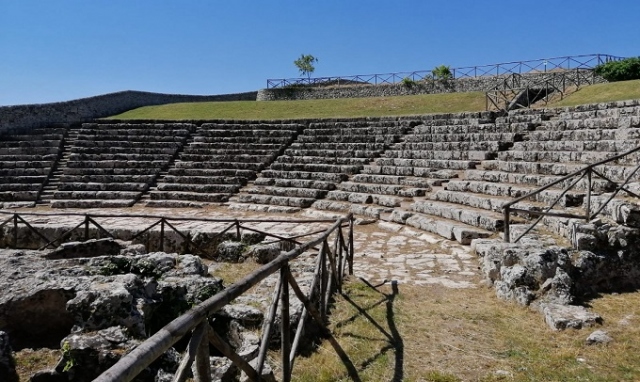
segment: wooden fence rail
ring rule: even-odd
[[[622,191],[635,198],[640,198],[640,196],[632,191],[626,188],[627,185],[640,168],[640,163],[628,174],[622,183],[616,182],[606,176],[595,167],[603,165],[620,159],[632,154],[640,151],[640,146],[625,152],[586,166],[545,185],[527,194],[514,199],[502,206],[504,214],[504,242],[511,242],[510,233],[510,217],[513,212],[530,215],[538,217],[525,231],[512,241],[516,243],[527,234],[546,216],[582,219],[588,222],[598,216],[617,194]],[[585,177],[587,178],[587,193],[584,213],[580,214],[553,211],[553,209],[558,202]],[[569,180],[569,184],[563,190],[544,211],[535,211],[527,209],[515,208],[513,206],[522,201],[537,195],[549,188]],[[599,206],[593,213],[592,210],[592,184],[594,176],[599,177],[615,185],[615,190],[609,196],[606,201]]]
[[[253,381],[274,380],[272,375],[263,375],[270,334],[275,324],[276,313],[280,307],[281,354],[280,367],[282,373],[281,381],[290,381],[296,354],[301,341],[305,324],[310,315],[323,332],[327,334],[326,317],[332,291],[341,289],[345,267],[351,274],[353,267],[353,216],[349,215],[335,221],[332,225],[318,236],[303,243],[243,278],[239,281],[175,319],[119,360],[116,364],[98,377],[96,382],[129,382],[183,337],[190,335],[189,342],[173,381],[178,382],[185,381],[191,369],[196,382],[206,382],[211,380],[211,371],[209,361],[209,343],[229,359]],[[279,272],[279,277],[268,313],[264,320],[260,346],[257,361],[252,364],[241,358],[226,341],[217,335],[210,326],[210,316],[269,276]],[[289,268],[290,261],[318,246],[313,280],[305,295]],[[304,307],[292,341],[290,335],[290,313],[289,298],[290,290],[301,301]],[[344,229],[349,230],[345,240]]]

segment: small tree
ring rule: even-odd
[[[318,59],[312,55],[306,55],[302,54],[300,58],[294,61],[294,65],[299,69],[301,75],[310,78],[310,74],[314,72],[315,68],[313,64],[319,61]]]
[[[441,65],[436,67],[432,70],[432,74],[434,79],[445,80],[451,79],[453,76],[449,66],[443,65]]]

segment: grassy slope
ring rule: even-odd
[[[290,101],[272,101],[266,102],[246,101],[191,103],[181,103],[138,108],[113,117],[115,119],[149,119],[170,120],[201,119],[264,120],[285,119],[326,118],[400,115],[407,115],[485,110],[485,97],[483,93],[469,93],[363,98]]]
[[[576,92],[568,96],[564,99],[555,103],[549,105],[550,107],[569,106],[574,106],[583,104],[615,101],[635,99],[640,99],[640,80],[634,80],[632,81],[627,81],[603,84],[599,84],[585,87],[580,89]]]

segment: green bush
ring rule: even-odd
[[[408,77],[406,77],[402,79],[402,85],[408,88],[412,88],[416,83],[415,81]]]
[[[640,57],[633,57],[618,61],[613,61],[598,65],[594,69],[595,73],[601,76],[610,82],[640,79]]]

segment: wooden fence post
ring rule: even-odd
[[[290,340],[290,323],[289,300],[289,288],[288,277],[289,267],[288,263],[285,263],[280,270],[280,276],[282,285],[281,296],[281,347],[282,369],[282,382],[290,382],[291,376],[291,369],[289,355],[290,357],[290,349],[291,345]]]

